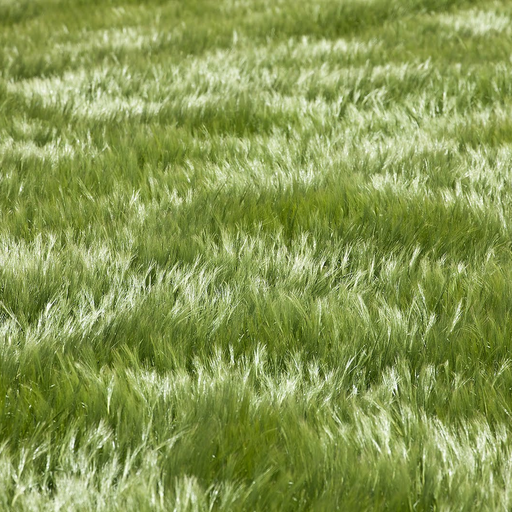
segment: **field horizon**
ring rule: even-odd
[[[439,511],[512,510],[512,3],[498,0],[186,0],[0,0],[0,511]]]

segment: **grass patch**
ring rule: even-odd
[[[0,0],[0,510],[319,510],[507,510],[511,508],[512,318],[511,60],[512,8],[506,1],[425,0],[271,1],[267,0],[113,1]]]

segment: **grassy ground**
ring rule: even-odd
[[[419,0],[178,0],[170,1],[0,0],[0,511],[207,510],[346,510],[510,510],[512,506],[512,79],[512,3],[505,1]]]

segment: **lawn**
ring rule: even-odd
[[[0,0],[0,511],[433,511],[512,510],[512,3],[508,0]]]

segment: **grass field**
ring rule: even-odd
[[[0,511],[359,511],[363,510],[420,511],[512,510],[512,3],[508,0],[176,0],[172,1],[0,0]]]

